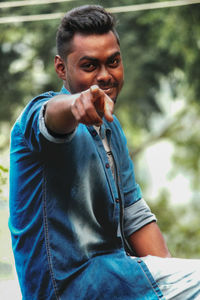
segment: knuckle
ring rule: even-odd
[[[94,110],[94,108],[90,105],[89,105],[85,107],[85,110],[88,115],[92,114]]]
[[[81,111],[79,114],[79,116],[82,121],[86,120],[86,116],[85,112]]]

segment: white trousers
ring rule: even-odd
[[[165,300],[194,300],[200,300],[200,260],[196,259],[191,259],[169,258],[162,258],[154,256],[150,256],[140,258],[144,261],[158,285],[164,296]]]

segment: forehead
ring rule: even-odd
[[[85,35],[78,33],[75,34],[72,41],[72,50],[68,57],[71,55],[76,56],[77,59],[80,59],[82,57],[86,56],[90,57],[101,58],[105,57],[106,58],[110,56],[114,53],[116,52],[120,52],[120,47],[114,34],[111,30],[107,33],[103,34],[95,34]]]

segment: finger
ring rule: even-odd
[[[83,116],[80,111],[81,110],[77,110],[75,107],[73,110],[73,114],[75,118],[78,123],[82,123],[86,125],[91,125],[92,122],[90,118],[86,115]]]
[[[112,122],[113,120],[113,116],[112,116],[114,109],[114,102],[105,94],[103,90],[102,90],[96,85],[94,85],[90,87],[90,91],[92,95],[94,103],[96,100],[98,104],[98,108],[97,109],[98,111],[103,113],[107,121]]]
[[[112,122],[113,120],[113,114],[112,116],[114,109],[114,103],[108,96],[105,100],[104,105],[104,116],[107,121]]]
[[[94,85],[90,87],[90,91],[92,96],[92,101],[95,102],[100,98],[105,96],[105,93],[96,85]]]
[[[92,98],[92,100],[91,100],[94,104],[96,110],[98,114],[102,117],[104,115],[104,111],[105,101],[106,97],[108,97],[104,92],[104,91],[100,89],[97,85],[94,85],[90,87],[90,91]]]
[[[95,107],[94,104],[91,99],[91,94],[88,98],[88,92],[82,92],[77,102],[80,116],[81,116],[81,122],[84,123],[84,120],[87,119],[87,124],[89,119],[90,121],[90,125],[97,124],[102,124],[102,120]]]

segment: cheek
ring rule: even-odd
[[[123,83],[124,79],[124,71],[122,66],[119,71],[119,75],[120,81],[122,81]]]
[[[120,71],[119,69],[116,75],[116,80],[117,80],[119,85],[118,88],[118,94],[120,92],[123,86],[124,82],[124,75],[123,68],[120,68]]]
[[[82,91],[88,89],[92,84],[93,86],[95,80],[94,76],[90,73],[80,72],[78,72],[78,76],[76,77],[76,81],[78,88],[79,86],[79,91]]]
[[[115,71],[113,73],[113,77],[117,80],[120,85],[122,81],[123,83],[124,77],[123,67],[119,67],[121,68],[115,69]]]
[[[73,66],[73,64],[71,63],[67,70],[68,75],[67,76],[67,80],[66,80],[70,89],[72,93],[78,93],[88,89],[93,83],[94,82],[94,78],[93,74],[84,72],[79,68],[77,66]]]

